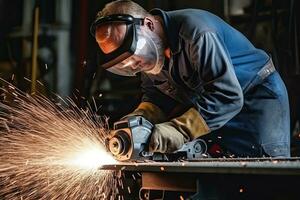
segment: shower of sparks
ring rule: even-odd
[[[104,138],[108,132],[107,123],[100,120],[91,112],[91,109],[84,110],[80,109],[70,100],[58,102],[54,103],[41,95],[37,95],[33,97],[23,93],[9,84],[5,89],[1,88],[0,115],[0,199],[110,199],[114,199],[118,195],[117,186],[118,180],[112,171],[107,171],[99,170],[99,167],[104,164],[113,164],[117,162],[106,152],[104,146]]]

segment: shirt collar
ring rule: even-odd
[[[181,46],[179,42],[179,28],[175,21],[176,20],[171,20],[170,17],[167,12],[157,8],[154,9],[153,9],[149,12],[153,15],[159,15],[163,20],[163,25],[164,31],[166,35],[167,41],[173,55],[179,52],[181,47]]]

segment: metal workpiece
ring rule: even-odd
[[[104,165],[99,168],[99,170],[103,169],[110,170],[116,170],[146,172],[164,172],[187,173],[208,173],[231,174],[256,174],[279,175],[300,175],[300,158],[291,158],[287,159],[283,158],[279,159],[271,158],[244,158],[240,159],[234,158],[204,158],[202,159],[189,161],[175,162],[127,162],[111,165]]]
[[[198,160],[175,162],[130,162],[119,163],[115,165],[104,165],[98,170],[114,170],[122,174],[126,174],[126,177],[130,177],[130,174],[136,174],[134,180],[139,179],[131,188],[135,190],[128,199],[150,200],[155,199],[185,199],[190,200],[223,199],[227,200],[238,199],[289,199],[293,200],[299,199],[297,184],[290,184],[299,180],[300,172],[300,158],[216,158],[203,158]],[[131,183],[129,178],[125,181]]]

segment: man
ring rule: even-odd
[[[198,138],[206,139],[209,147],[209,151],[212,156],[232,156],[251,157],[270,156],[275,157],[282,156],[286,157],[290,156],[289,106],[286,89],[283,82],[274,67],[271,58],[263,51],[254,47],[243,35],[218,17],[204,10],[190,9],[166,12],[159,9],[154,9],[149,13],[137,4],[128,0],[118,0],[108,4],[100,11],[91,27],[91,31],[99,45],[100,63],[102,67],[113,73],[125,76],[133,76],[141,71],[143,96],[142,102],[134,112],[128,115],[142,115],[155,124],[148,149],[154,152],[172,152],[179,148],[186,142]]]

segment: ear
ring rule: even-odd
[[[144,20],[144,25],[148,27],[151,31],[154,31],[155,27],[154,26],[153,20],[149,17],[145,17]]]

